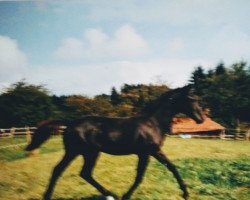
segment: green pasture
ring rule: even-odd
[[[168,155],[170,159],[174,162],[188,186],[190,194],[190,200],[246,200],[250,199],[250,143],[246,141],[233,141],[213,140],[189,139],[167,138],[163,149]],[[0,149],[0,200],[40,200],[46,187],[53,168],[61,158],[63,154],[61,138],[55,137],[42,146],[39,154],[27,157],[21,146],[4,149]],[[127,190],[132,183],[135,175],[136,164],[137,160],[136,156],[114,156],[102,154],[96,167],[94,173],[95,178],[108,189],[120,196]],[[181,200],[181,192],[176,182],[171,173],[154,159],[151,157],[151,161],[142,184],[137,189],[131,199],[138,200]],[[67,169],[63,175],[59,180],[53,195],[53,199],[60,200],[102,200],[103,198],[93,187],[80,178],[79,173],[84,161],[80,155]],[[15,143],[25,142],[25,138],[0,138],[0,147]]]

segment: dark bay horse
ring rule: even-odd
[[[121,155],[136,154],[138,157],[137,175],[133,184],[127,192],[122,196],[122,200],[126,200],[130,198],[132,194],[142,180],[145,171],[151,155],[168,168],[174,175],[183,193],[183,199],[188,200],[188,192],[185,184],[174,165],[161,150],[162,145],[165,137],[165,133],[169,131],[173,116],[179,113],[183,113],[195,120],[198,123],[202,123],[204,119],[201,109],[198,104],[197,97],[193,95],[190,85],[184,87],[168,91],[155,100],[143,109],[139,115],[127,118],[115,118],[95,116],[87,116],[74,120],[49,120],[42,122],[34,134],[31,142],[25,149],[29,151],[39,147],[44,141],[48,139],[52,132],[58,129],[59,126],[63,125],[67,127],[63,134],[65,150],[65,155],[59,163],[54,169],[46,193],[45,191],[44,200],[50,200],[56,182],[59,177],[72,160],[78,155],[84,156],[84,164],[80,176],[93,186],[108,199],[112,199],[113,194],[97,182],[91,175],[100,152],[116,155]]]

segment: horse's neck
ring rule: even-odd
[[[158,124],[161,130],[162,134],[165,134],[170,132],[170,130],[172,119],[173,117],[176,113],[170,109],[158,109],[157,111],[152,114],[151,118],[153,118]]]

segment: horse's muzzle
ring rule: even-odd
[[[200,119],[195,122],[198,124],[200,124],[204,122],[204,119]]]
[[[204,122],[205,121],[205,117],[202,115],[194,114],[194,118],[193,118],[197,124],[200,124]]]

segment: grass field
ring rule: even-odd
[[[246,141],[233,141],[211,140],[187,139],[167,138],[163,149],[168,155],[170,159],[174,162],[188,186],[191,200],[246,200],[250,199],[250,143]],[[42,153],[27,158],[21,147],[5,149],[0,149],[0,200],[36,200],[40,199],[45,189],[54,166],[61,158],[63,154],[61,139],[55,138],[50,140],[44,145],[40,151]],[[134,156],[111,156],[106,154],[102,154],[95,169],[94,176],[98,181],[113,192],[121,196],[129,187],[132,183],[135,175],[136,162],[137,158]],[[151,157],[151,161],[142,184],[137,189],[131,199],[138,200],[181,200],[181,192],[176,182],[171,173],[155,160]],[[79,156],[67,169],[63,175],[59,180],[53,195],[53,199],[60,200],[102,200],[103,198],[97,191],[78,176],[83,164],[83,158]],[[0,146],[6,145],[16,139],[0,139]],[[18,142],[23,142],[21,137]]]

